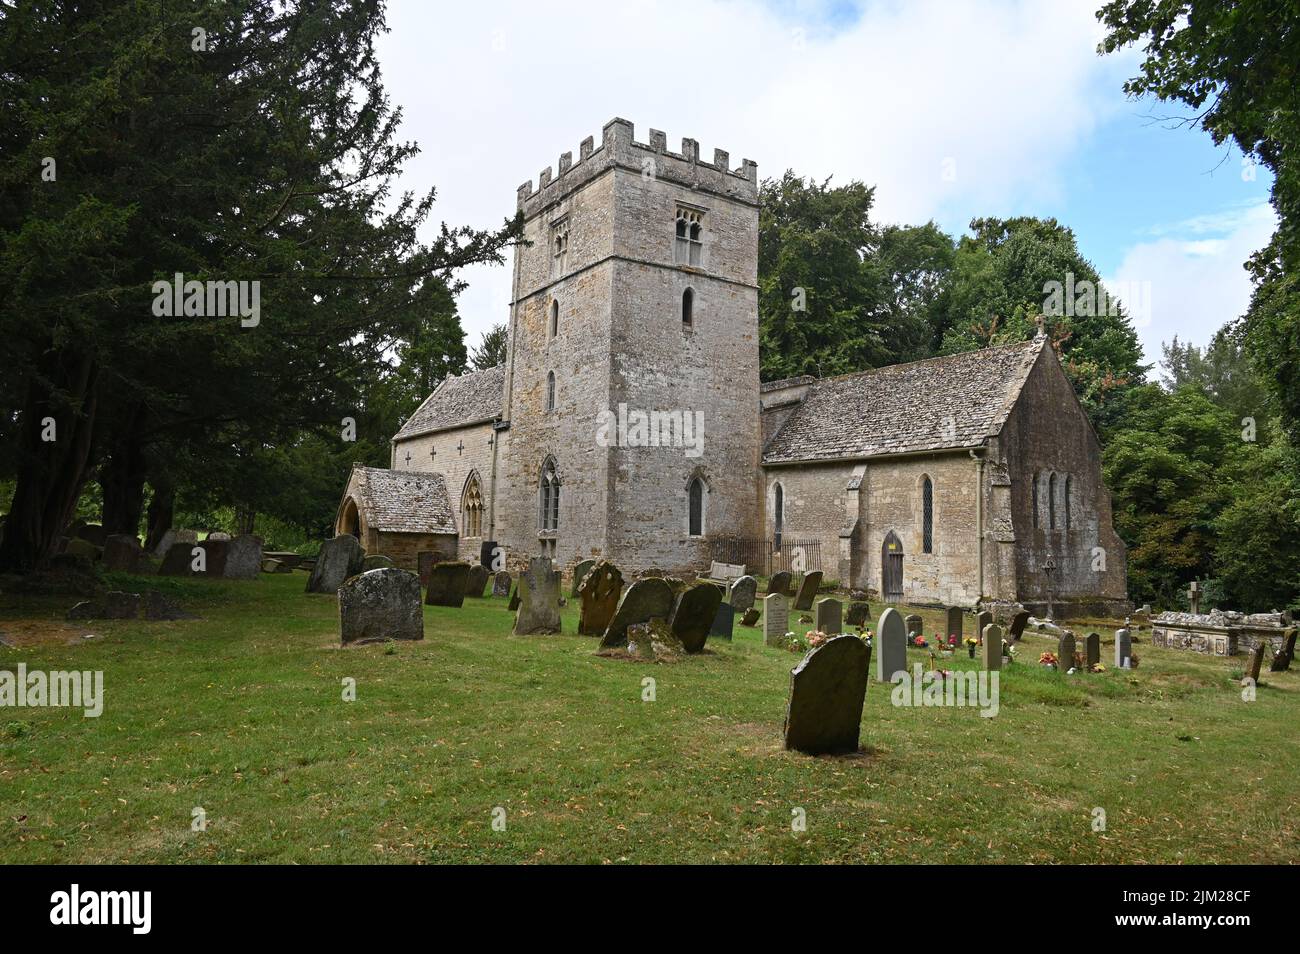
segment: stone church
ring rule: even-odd
[[[437,559],[478,559],[486,542],[501,547],[512,569],[541,554],[565,569],[589,557],[610,559],[624,569],[699,572],[741,540],[753,572],[764,573],[794,545],[813,555],[806,567],[881,599],[965,606],[987,600],[1097,612],[1122,610],[1126,596],[1126,550],[1112,528],[1110,496],[1101,479],[1099,441],[1045,338],[837,377],[760,383],[757,284],[759,179],[752,160],[735,167],[720,148],[706,161],[691,138],[669,152],[664,133],[651,129],[648,144],[636,140],[631,122],[616,118],[605,125],[599,145],[590,138],[517,191],[528,243],[516,249],[505,365],[448,378],[415,410],[392,440],[390,470],[354,467],[340,505],[335,532],[356,534],[367,548],[414,569],[423,550]]]

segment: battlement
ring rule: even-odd
[[[575,164],[571,151],[559,156],[557,175],[549,165],[541,171],[535,190],[531,179],[522,183],[517,190],[518,207],[528,217],[580,188],[611,167],[617,167],[737,201],[756,204],[758,195],[757,165],[745,158],[738,169],[731,169],[729,151],[714,148],[712,162],[700,159],[698,141],[683,137],[680,152],[668,151],[666,133],[652,128],[649,132],[649,144],[635,141],[633,123],[616,117],[604,125],[599,147],[590,136],[580,143],[578,160]]]

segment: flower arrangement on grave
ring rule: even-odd
[[[1058,667],[1058,660],[1057,655],[1049,651],[1041,653],[1039,659],[1039,663],[1048,668],[1054,669]]]
[[[927,648],[929,644],[923,635],[918,634],[914,637],[913,646],[920,648]]]
[[[1099,662],[1092,665],[1089,671],[1092,673],[1102,673],[1106,671],[1105,666]]]
[[[976,649],[979,644],[979,640],[973,636],[965,638],[965,644],[968,649],[968,656],[973,659],[975,656]]]
[[[1084,670],[1086,662],[1084,654],[1076,651],[1073,656],[1073,668],[1080,670]]]
[[[1139,657],[1135,654],[1130,654],[1129,660],[1131,669],[1136,669],[1139,664]]]
[[[820,631],[813,630],[806,633],[805,638],[809,646],[813,648],[817,648],[826,642],[828,638],[826,634]]]
[[[1014,659],[1019,653],[1019,647],[1013,643],[1009,645],[1007,650],[1007,654],[1010,658]]]
[[[949,634],[948,639],[948,645],[953,648],[957,647],[959,641],[956,634]]]

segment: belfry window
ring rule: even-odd
[[[676,220],[676,232],[674,252],[674,262],[699,267],[702,259],[702,213],[694,209],[679,207]]]

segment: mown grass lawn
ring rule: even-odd
[[[60,624],[71,599],[0,597],[0,631],[17,648],[0,645],[0,668],[104,670],[106,704],[98,720],[70,710],[0,708],[0,862],[583,862],[1295,862],[1300,804],[1300,673],[1265,674],[1256,702],[1243,702],[1238,682],[1244,662],[1134,646],[1142,665],[1133,671],[1071,676],[1037,667],[1037,654],[1055,642],[1027,635],[1019,661],[1002,675],[1000,713],[983,719],[976,709],[894,708],[888,687],[870,683],[862,726],[862,755],[816,759],[784,751],[780,734],[793,655],[763,646],[760,632],[737,626],[737,640],[674,665],[657,665],[594,656],[595,639],[575,636],[513,638],[503,600],[469,600],[462,610],[426,607],[424,642],[339,649],[334,598],[303,593],[303,573],[243,583],[114,578],[118,587],[164,586],[204,618],[193,621]],[[928,634],[941,630],[940,612],[922,610]],[[342,701],[342,680],[356,679],[357,701]],[[806,810],[806,832],[791,831],[795,808]],[[192,831],[194,808],[206,811],[207,831]],[[1093,808],[1106,810],[1106,831],[1093,831]],[[641,701],[646,676],[655,679],[655,702]],[[563,613],[569,634],[577,628],[573,602]],[[491,827],[497,807],[505,809],[506,830]],[[973,667],[963,652],[943,665]]]

